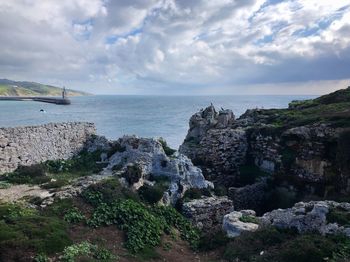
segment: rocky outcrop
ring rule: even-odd
[[[84,148],[85,144],[96,132],[94,124],[88,123],[72,122],[74,123],[53,123],[44,125],[12,128],[0,128],[0,174],[13,171],[20,165],[33,165],[48,160],[67,159],[79,152]]]
[[[213,184],[205,179],[201,170],[193,165],[190,159],[183,155],[176,153],[171,156],[167,156],[160,140],[148,138],[139,138],[135,136],[125,136],[114,143],[114,147],[118,149],[116,151],[108,160],[109,163],[106,170],[116,170],[121,174],[132,165],[136,168],[140,170],[138,177],[130,183],[131,182],[124,179],[124,183],[127,183],[136,190],[146,183],[151,184],[148,180],[151,174],[153,177],[161,176],[169,178],[171,183],[168,190],[166,191],[163,199],[166,204],[175,204],[178,199],[183,196],[187,189],[192,188],[212,188]]]
[[[228,190],[228,195],[231,200],[233,200],[234,206],[235,206],[235,210],[242,210],[247,209],[260,210],[260,208],[265,200],[266,196],[265,195],[268,187],[266,179],[262,179],[262,180],[256,183],[242,187],[230,187]]]
[[[182,211],[185,217],[189,218],[192,222],[196,226],[201,229],[212,229],[217,226],[222,226],[223,217],[229,212],[233,211],[233,202],[226,197],[205,197],[201,199],[196,199],[189,202],[184,203],[183,206]]]
[[[189,157],[196,165],[200,166],[207,177],[212,180],[217,181],[228,186],[233,184],[235,176],[238,172],[239,165],[244,163],[248,144],[247,143],[246,135],[244,130],[233,126],[235,118],[231,110],[221,110],[218,114],[212,105],[207,108],[193,115],[190,120],[190,128],[187,136],[184,142],[180,147],[179,151]]]
[[[288,182],[307,184],[314,187],[332,188],[336,191],[350,191],[350,112],[349,108],[350,100],[350,88],[312,100],[292,102],[289,108],[283,109],[254,109],[248,110],[236,120],[230,110],[223,110],[218,113],[212,105],[205,109],[195,114],[191,117],[187,136],[180,148],[180,152],[186,155],[197,165],[202,168],[203,172],[207,178],[227,188],[241,186],[236,180],[240,175],[240,169],[242,165],[255,166],[268,173],[281,175],[288,178]]]
[[[265,225],[271,225],[280,228],[296,229],[299,233],[316,232],[324,235],[327,234],[344,234],[350,237],[350,228],[347,226],[343,226],[339,224],[342,221],[336,221],[336,216],[331,217],[328,215],[332,212],[338,212],[339,217],[339,212],[345,216],[349,216],[350,212],[350,203],[339,203],[332,201],[313,201],[307,203],[301,202],[294,205],[294,207],[286,209],[278,209],[268,213],[265,213],[260,219],[261,223]],[[334,221],[327,221],[332,220]]]
[[[223,221],[223,229],[226,233],[228,237],[233,238],[239,236],[244,232],[252,232],[256,231],[259,227],[258,223],[256,222],[249,222],[250,220],[254,220],[256,216],[255,211],[251,210],[241,210],[240,212],[236,211],[230,213],[224,216]]]

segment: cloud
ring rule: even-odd
[[[98,0],[68,0],[54,1],[14,0],[0,2],[0,31],[2,35],[0,45],[0,74],[4,77],[27,80],[32,80],[75,87],[99,93],[107,92],[130,93],[168,92],[176,89],[184,93],[196,93],[213,87],[240,92],[248,85],[309,82],[309,81],[349,79],[350,53],[350,5],[348,0],[285,0]]]

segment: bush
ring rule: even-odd
[[[327,222],[330,223],[336,223],[340,225],[341,226],[346,226],[346,227],[350,226],[350,213],[341,209],[332,209],[327,215]]]
[[[78,223],[85,220],[85,216],[76,208],[71,208],[64,216],[64,220],[70,223]]]
[[[109,204],[117,200],[131,198],[129,199],[138,200],[137,194],[126,188],[122,186],[118,180],[114,178],[108,179],[95,184],[91,185],[86,189],[82,192],[82,196],[86,202],[96,207],[102,203],[106,203]]]
[[[177,151],[173,149],[168,146],[166,141],[165,140],[161,138],[160,140],[159,138],[159,141],[161,144],[166,155],[169,156],[171,156]]]
[[[137,165],[128,165],[125,171],[122,175],[130,185],[132,185],[138,182],[142,176],[142,172],[141,168]]]
[[[17,184],[41,184],[50,181],[50,178],[46,175],[45,170],[42,165],[38,164],[30,166],[19,166],[14,172],[6,174],[4,177],[4,180],[10,183]]]
[[[138,192],[142,200],[143,200],[150,204],[154,204],[157,203],[162,199],[164,192],[165,191],[163,187],[157,185],[153,186],[152,186],[145,184],[138,190]]]
[[[195,199],[199,199],[203,196],[207,196],[210,197],[211,195],[211,193],[209,189],[205,188],[201,189],[197,188],[189,188],[185,193],[183,198],[185,202],[186,201],[187,201]]]
[[[223,247],[228,244],[230,240],[227,236],[226,233],[220,230],[221,231],[206,234],[202,235],[199,242],[199,250],[202,251],[210,251],[218,248]]]

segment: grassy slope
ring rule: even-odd
[[[0,80],[0,96],[61,96],[62,89],[58,87],[31,82],[19,82],[7,80]],[[89,95],[86,93],[73,90],[67,89],[69,96],[74,96]]]
[[[290,103],[289,108],[283,109],[273,109],[261,110],[254,112],[260,120],[259,122],[282,128],[283,129],[317,123],[328,123],[335,127],[350,127],[350,86],[349,88],[340,90],[335,92],[312,100],[298,101],[294,101]]]

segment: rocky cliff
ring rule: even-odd
[[[190,127],[186,139],[180,147],[180,152],[188,156],[194,163],[202,168],[205,176],[219,185],[230,187],[253,183],[256,177],[263,175],[268,175],[297,184],[310,185],[314,186],[324,194],[331,192],[349,192],[350,187],[350,87],[313,100],[301,101],[294,101],[285,109],[258,109],[248,110],[236,120],[231,110],[221,110],[217,112],[213,105],[193,115],[190,121]]]

